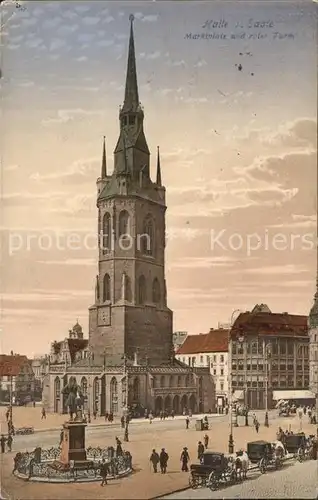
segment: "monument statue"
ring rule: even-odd
[[[70,420],[73,420],[74,413],[78,417],[77,411],[82,409],[83,403],[83,396],[81,388],[77,383],[75,376],[71,376],[67,385],[67,386],[62,389],[63,394],[67,395],[67,399],[66,404],[69,410]]]

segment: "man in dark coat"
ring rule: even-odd
[[[181,471],[188,472],[188,463],[190,459],[187,447],[184,447],[182,452],[181,455],[180,460],[182,465],[181,470]]]
[[[153,467],[153,472],[156,473],[157,473],[158,469],[158,464],[160,460],[159,455],[154,448],[150,457],[150,461]]]
[[[206,450],[208,447],[209,440],[209,436],[206,434],[205,433],[204,440],[204,446]]]
[[[161,473],[164,474],[165,474],[167,469],[167,465],[169,457],[167,453],[163,447],[162,449],[159,458]]]
[[[121,456],[123,455],[122,444],[119,438],[117,436],[116,439],[116,457]]]
[[[204,452],[204,446],[200,440],[198,443],[197,453],[198,455],[198,459],[201,460],[201,458]]]
[[[13,439],[11,434],[9,434],[7,439],[7,443],[8,451],[10,452],[12,451],[12,447]]]
[[[107,480],[108,466],[105,461],[105,459],[103,459],[102,462],[100,469],[100,473],[102,478],[101,486],[107,485]]]
[[[189,426],[190,420],[188,416],[186,418],[186,429],[189,429]]]
[[[2,434],[0,439],[1,453],[5,453],[5,446],[6,440],[3,434]]]

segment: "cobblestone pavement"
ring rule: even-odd
[[[184,419],[167,420],[162,422],[156,421],[150,425],[148,421],[141,420],[138,425],[130,425],[129,443],[124,443],[124,448],[130,451],[133,457],[134,473],[125,479],[111,481],[106,490],[96,483],[62,485],[58,484],[44,484],[21,481],[12,475],[12,459],[17,450],[32,450],[35,446],[50,447],[58,444],[59,436],[59,431],[43,432],[28,436],[17,436],[14,441],[13,448],[13,453],[6,453],[2,458],[2,496],[22,500],[31,498],[35,500],[45,499],[73,498],[77,500],[105,498],[112,499],[148,499],[165,495],[182,488],[186,488],[188,484],[188,474],[180,472],[180,454],[183,447],[188,446],[191,460],[196,463],[197,442],[203,438],[204,432],[195,431],[195,417],[191,421],[190,429],[186,431]],[[239,427],[234,429],[235,448],[245,447],[248,441],[259,439],[273,440],[279,425],[286,429],[290,425],[293,430],[297,431],[299,427],[298,418],[278,419],[272,418],[270,428],[261,427],[258,435],[253,427]],[[229,429],[224,417],[210,417],[211,429],[208,433],[210,438],[209,448],[218,451],[227,451]],[[105,447],[114,444],[115,436],[123,437],[123,430],[117,425],[100,428],[88,428],[86,445],[99,446]],[[164,446],[170,456],[167,475],[152,474],[150,469],[149,458],[152,448],[160,449]],[[314,427],[304,423],[303,427],[306,434],[315,432]]]
[[[269,472],[263,475],[259,473],[250,473],[249,479],[240,484],[231,486],[225,487],[217,491],[211,491],[205,488],[194,490],[188,490],[170,495],[161,498],[178,500],[187,499],[234,499],[238,498],[251,499],[281,499],[286,498],[290,499],[294,498],[303,499],[316,499],[318,492],[318,461],[309,461],[303,463],[285,464],[282,470]]]

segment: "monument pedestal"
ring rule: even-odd
[[[82,462],[86,461],[85,437],[85,433],[86,423],[82,421],[78,421],[68,421],[63,424],[63,440],[61,446],[61,451],[60,462],[65,464],[69,464],[71,460],[78,462]]]

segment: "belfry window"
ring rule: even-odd
[[[129,117],[129,125],[134,125],[135,123],[135,116],[131,115]]]
[[[154,225],[152,217],[149,214],[144,221],[142,239],[142,253],[145,255],[153,255],[154,251]]]
[[[130,235],[130,220],[129,213],[125,210],[124,210],[120,212],[119,217],[119,237],[120,237],[124,235]]]
[[[104,277],[103,284],[103,301],[110,301],[111,299],[111,289],[110,285],[111,283],[109,274],[106,273]]]
[[[160,302],[160,286],[159,282],[157,278],[156,277],[153,281],[152,294],[152,302],[155,304],[159,304]]]
[[[138,301],[141,305],[145,303],[146,299],[146,281],[144,276],[142,274],[139,278],[138,283]]]
[[[111,218],[110,213],[106,212],[103,218],[102,242],[102,248],[104,253],[109,252],[111,248]]]

